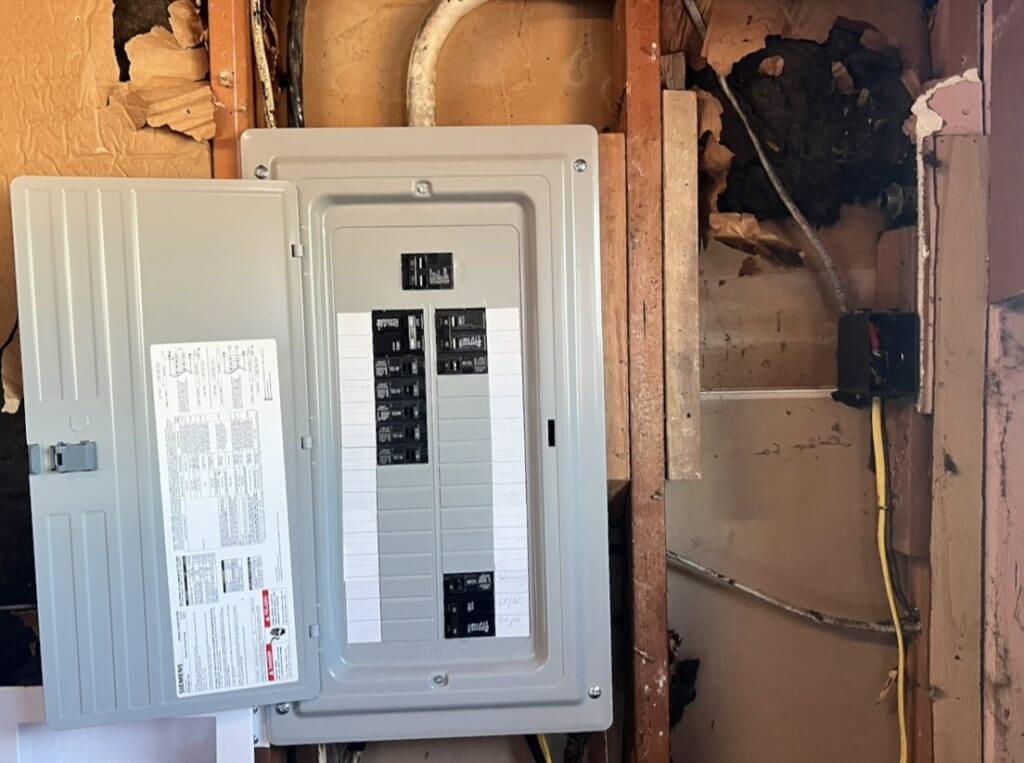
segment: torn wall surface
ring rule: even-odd
[[[701,42],[686,17],[683,0],[666,0],[662,13],[664,53],[685,52],[689,65],[688,82],[701,92],[701,238],[717,240],[781,267],[801,268],[805,242],[782,232],[789,214],[769,179],[738,116],[725,102],[716,74],[725,75],[771,164],[803,215],[814,225],[836,225],[844,205],[875,206],[880,193],[890,189],[913,194],[914,150],[902,127],[928,65],[925,18],[919,3],[909,0],[857,3],[833,1],[767,0],[755,3],[732,0],[704,0],[698,4],[708,24],[707,37]],[[744,263],[744,276],[761,272],[755,259]]]
[[[4,118],[0,123],[0,332],[6,336],[16,319],[14,265],[8,186],[11,179],[20,175],[210,177],[209,144],[164,130],[138,129],[125,100],[116,96],[119,84],[113,45],[113,4],[111,0],[38,0],[29,4],[21,0],[0,0],[0,13],[6,22],[0,26],[0,50],[5,51],[5,65],[0,72],[0,102],[5,103]],[[20,372],[20,349],[16,341],[3,356],[4,397],[8,409],[18,405],[21,395]]]

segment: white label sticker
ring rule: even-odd
[[[529,637],[530,633],[528,521],[525,462],[525,430],[523,406],[522,354],[519,310],[515,308],[490,308],[486,311],[491,448],[496,637],[501,638]]]
[[[274,339],[154,345],[150,348],[177,697],[185,697],[254,688],[297,680],[297,655],[279,377]]]
[[[342,452],[341,481],[342,485],[343,565],[348,643],[378,643],[382,640],[381,631],[379,554],[377,515],[377,470],[372,314],[368,312],[337,314]]]

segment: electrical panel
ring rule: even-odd
[[[37,457],[31,483],[48,722],[65,728],[267,703],[271,741],[286,743],[596,730],[611,721],[610,635],[597,210],[597,140],[590,127],[252,130],[242,140],[242,182],[19,178],[13,190],[28,437]]]

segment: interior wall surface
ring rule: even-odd
[[[868,413],[833,402],[827,395],[754,392],[736,395],[705,393],[703,401],[703,481],[668,483],[666,497],[669,548],[734,578],[802,606],[837,615],[884,622],[887,612],[875,546],[874,482],[870,464]],[[682,636],[681,657],[701,659],[695,698],[671,736],[675,759],[705,763],[821,763],[858,763],[897,759],[894,693],[878,699],[897,655],[891,638],[828,628],[796,617],[669,566],[669,623]]]
[[[16,319],[14,266],[9,189],[10,180],[21,175],[210,177],[209,144],[163,130],[135,127],[121,99],[113,98],[120,77],[114,53],[113,0],[0,0],[0,50],[3,63],[0,72],[0,193],[0,342],[6,338]],[[3,358],[5,401],[10,410],[21,398],[20,349],[16,341]]]

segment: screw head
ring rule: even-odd
[[[583,158],[577,158],[573,163],[573,169],[578,173],[583,173],[587,171],[588,167],[588,163]]]
[[[414,186],[414,191],[417,196],[424,197],[429,196],[432,191],[432,186],[428,181],[422,180],[416,182]]]
[[[254,174],[256,178],[261,179],[267,179],[270,174],[269,170],[266,166],[261,164],[257,166],[254,170]]]
[[[280,715],[284,715],[289,713],[291,709],[291,703],[285,702],[283,703],[278,703],[275,707],[275,712]]]
[[[436,673],[431,676],[431,683],[434,688],[443,688],[448,685],[450,678],[449,674],[445,673]]]
[[[593,699],[597,699],[601,697],[602,693],[601,686],[594,685],[588,688],[588,693],[589,697]]]
[[[259,742],[259,737],[255,735],[253,737],[253,744],[254,746],[258,744]]]

